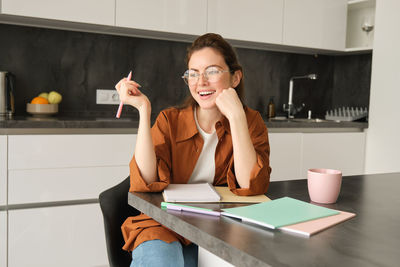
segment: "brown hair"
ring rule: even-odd
[[[221,35],[213,33],[208,33],[198,37],[187,50],[186,61],[186,65],[188,66],[189,61],[193,53],[207,47],[212,48],[219,52],[222,56],[224,58],[225,62],[229,68],[230,72],[233,73],[238,70],[239,70],[243,73],[242,67],[239,63],[235,52],[231,45],[224,39]],[[234,88],[236,91],[242,103],[243,103],[244,93],[244,87],[243,76],[238,85]],[[182,108],[196,105],[196,102],[190,93],[184,101],[180,107]]]

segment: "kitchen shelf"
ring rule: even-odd
[[[352,0],[348,2],[347,26],[346,43],[346,53],[367,53],[373,49],[374,30],[368,33],[367,33],[361,29],[361,25],[368,24],[374,26],[375,8],[376,0]]]
[[[353,54],[357,54],[368,53],[372,51],[373,49],[372,45],[367,47],[358,47],[346,48],[345,51],[346,53]]]
[[[349,0],[348,3],[348,10],[363,9],[361,8],[375,7],[376,0]]]

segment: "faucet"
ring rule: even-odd
[[[293,103],[293,81],[296,79],[309,79],[313,80],[317,79],[317,75],[315,74],[310,74],[302,76],[297,76],[291,77],[289,84],[289,98],[288,103],[286,108],[286,104],[283,104],[283,110],[288,112],[288,118],[294,118],[294,114],[302,110],[305,105],[304,106],[304,102],[301,107],[297,108],[296,109]]]

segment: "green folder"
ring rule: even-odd
[[[315,219],[339,214],[338,211],[315,205],[288,197],[284,197],[275,200],[242,207],[223,209],[222,215],[242,219],[242,221],[246,221],[264,226],[273,229],[288,225],[294,224]]]

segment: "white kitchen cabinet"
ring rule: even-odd
[[[225,38],[248,41],[278,44],[282,44],[282,32],[283,12],[284,0],[252,0],[248,1],[234,0],[208,0],[208,18],[207,31],[221,34]]]
[[[38,203],[43,202],[66,201],[84,199],[98,199],[99,193],[117,184],[129,175],[129,165],[122,166],[86,167],[68,168],[46,169],[14,170],[9,170],[8,200],[8,204]],[[27,190],[22,190],[23,187]]]
[[[100,192],[118,183],[129,175],[129,162],[132,157],[137,136],[133,134],[126,134],[114,135],[109,135],[10,135],[8,139],[9,147],[8,160],[9,164],[8,203],[13,204],[34,203],[86,199],[96,199]]]
[[[347,0],[285,0],[283,30],[283,44],[287,45],[321,49],[338,50],[344,51],[345,47],[347,10]]]
[[[8,266],[108,266],[103,220],[100,208],[98,203],[86,204],[88,200],[95,200],[102,191],[119,183],[129,175],[129,163],[133,155],[136,139],[136,134],[51,134],[47,135],[9,135],[5,141],[8,148],[5,152],[8,162],[8,204],[19,205],[18,209],[9,205],[8,214]],[[22,208],[27,204],[33,204],[32,208]],[[74,201],[69,206],[66,201]]]
[[[204,34],[206,31],[207,15],[207,0],[149,0],[145,1],[137,0],[116,0],[116,26],[147,30],[175,33],[198,35]]]
[[[7,265],[7,212],[5,211],[0,211],[0,267],[6,267]]]
[[[136,135],[130,134],[97,134],[75,135],[71,134],[61,135],[53,135],[8,135],[8,168],[12,170],[54,168],[93,167],[127,165],[132,157],[134,150]]]
[[[14,15],[28,17],[40,18],[56,20],[78,22],[114,26],[115,22],[115,0],[87,0],[83,1],[79,0],[0,0],[2,14]]]
[[[35,266],[50,267],[57,266],[74,267],[103,266],[107,266],[108,261],[105,240],[103,221],[100,208],[98,204],[88,204],[84,205],[79,205],[11,210],[9,212],[9,236],[8,259],[8,267]]]
[[[0,135],[0,206],[6,205],[7,197],[7,136],[5,135]]]
[[[300,178],[301,161],[302,145],[302,133],[269,133],[270,151],[270,165],[272,169],[271,177],[271,181],[289,180],[296,179]]]
[[[311,168],[325,168],[341,170],[343,175],[358,175],[364,173],[365,141],[366,136],[364,132],[357,132],[353,133],[303,133],[303,155],[301,171],[302,178],[307,178],[307,170]]]
[[[271,181],[302,179],[307,178],[307,170],[311,168],[328,168],[341,170],[344,175],[358,175],[364,173],[364,163],[366,132],[342,132],[320,133],[300,133],[269,133],[270,147],[271,151],[270,156],[270,163],[272,170],[271,177]]]

